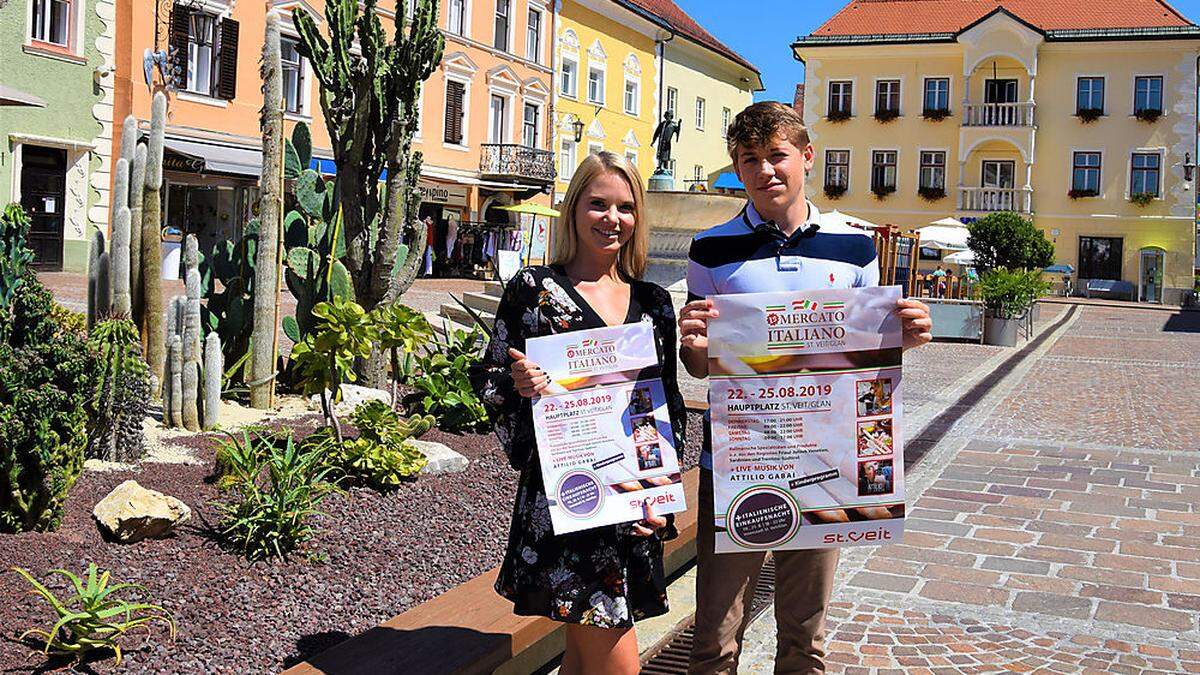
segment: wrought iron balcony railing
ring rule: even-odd
[[[550,151],[538,149],[516,144],[482,144],[480,170],[482,174],[490,176],[516,177],[551,183],[555,178],[554,154]]]

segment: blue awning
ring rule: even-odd
[[[723,172],[713,184],[713,189],[743,190],[745,189],[743,184],[738,178],[736,174],[732,172]]]
[[[1057,264],[1046,268],[1042,271],[1046,273],[1055,274],[1073,274],[1075,270],[1070,264]]]
[[[330,176],[336,175],[336,165],[333,159],[324,159],[314,157],[310,159],[309,168],[323,175]]]

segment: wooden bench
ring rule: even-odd
[[[512,604],[495,593],[492,587],[499,571],[497,566],[436,598],[411,609],[286,671],[285,675],[364,675],[411,674],[432,675],[533,672],[563,651],[562,624],[545,618],[516,616],[512,612]],[[680,536],[664,545],[664,571],[669,577],[695,558],[699,470],[694,469],[683,474],[689,509],[675,517]]]

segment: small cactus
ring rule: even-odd
[[[182,394],[182,372],[183,368],[182,355],[182,340],[179,335],[175,335],[171,339],[168,351],[170,363],[170,387],[169,402],[164,396],[164,411],[169,407],[170,414],[167,426],[181,426],[183,401]]]
[[[108,289],[107,269],[102,269],[102,259],[105,254],[105,238],[103,232],[93,229],[89,244],[88,283],[87,308],[87,327],[89,331],[108,311],[108,306],[103,301],[107,291],[102,292],[101,288]]]
[[[135,325],[125,317],[97,323],[89,339],[89,347],[96,356],[96,383],[91,403],[88,436],[88,455],[99,459],[116,462],[128,462],[138,460],[144,452],[144,437],[142,423],[149,400],[150,390],[149,370],[142,357],[140,340]]]
[[[222,347],[219,336],[216,332],[210,332],[205,341],[204,353],[203,386],[203,429],[207,431],[215,429],[219,422],[219,415],[223,369]]]

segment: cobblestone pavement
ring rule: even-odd
[[[908,475],[909,521],[902,545],[845,550],[826,638],[831,672],[977,673],[981,672],[1200,672],[1200,507],[1200,456],[1190,451],[1200,447],[1195,391],[1200,387],[1200,368],[1192,357],[1200,346],[1200,314],[1086,306],[1063,310],[1018,364],[1009,362],[967,406],[937,400],[953,417]],[[772,671],[775,622],[769,611],[747,631],[744,672]]]

